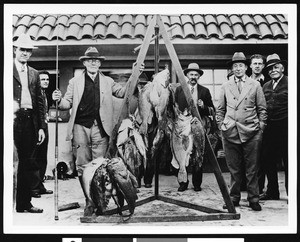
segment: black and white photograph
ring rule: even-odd
[[[69,241],[81,234],[165,235],[238,234],[297,234],[297,21],[297,4],[131,4],[4,4],[4,94],[3,234],[68,234],[63,241]]]

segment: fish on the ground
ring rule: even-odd
[[[179,183],[183,182],[187,182],[187,173],[186,168],[189,164],[190,155],[191,155],[193,147],[193,136],[191,132],[191,124],[192,116],[188,110],[184,110],[184,112],[181,112],[178,107],[175,107],[177,115],[175,121],[171,139],[171,147],[173,155],[171,164],[172,164],[174,168],[179,169],[178,176],[178,181]]]
[[[123,197],[118,196],[119,202],[120,207],[122,208],[122,204],[124,203],[124,199],[125,199],[128,205],[129,210],[130,214],[134,214],[135,204],[136,200],[138,199],[137,194],[137,189],[138,185],[137,181],[135,177],[126,167],[122,159],[120,158],[112,158],[107,164],[107,170],[113,183],[121,193]]]

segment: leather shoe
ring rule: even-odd
[[[37,192],[32,192],[31,195],[31,197],[37,198],[41,198],[41,195]]]
[[[32,207],[28,209],[17,209],[18,214],[19,213],[22,213],[26,211],[30,213],[42,213],[43,211],[44,210],[36,207]]]
[[[53,194],[53,191],[52,190],[48,190],[47,189],[40,191],[39,195],[40,194]]]
[[[232,201],[232,202],[235,207],[240,206],[238,201]],[[227,205],[225,203],[223,206],[223,209],[227,209]]]
[[[145,184],[145,188],[151,188],[153,186],[150,184]]]
[[[249,202],[249,206],[253,209],[251,210],[257,211],[261,211],[262,209],[259,203],[260,202]]]
[[[198,187],[199,186],[195,187],[194,186],[194,191],[197,191],[195,192],[200,191],[202,190],[200,186]]]
[[[187,181],[188,182],[183,182],[179,183],[180,187],[179,186],[178,191],[182,192],[183,191],[187,190],[189,182]]]
[[[279,200],[279,195],[277,196],[273,196],[266,194],[268,193],[264,193],[259,196],[259,200]]]

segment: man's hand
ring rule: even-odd
[[[53,93],[52,94],[52,99],[55,101],[60,101],[61,100],[61,96],[62,96],[61,92],[58,88],[56,91],[55,89]]]
[[[45,134],[43,129],[39,129],[38,134],[38,143],[36,144],[40,145],[42,142],[43,144],[43,142],[45,138]]]
[[[142,63],[139,69],[140,73],[140,74],[144,71],[145,67],[145,65],[146,64]],[[132,66],[132,73],[133,71],[133,70],[137,63],[135,61]]]
[[[200,99],[198,99],[197,104],[200,108],[204,108],[204,102]]]

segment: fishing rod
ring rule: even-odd
[[[58,155],[58,100],[56,100],[56,113],[55,132],[55,163],[54,174],[55,178],[54,189],[54,204],[55,216],[55,220],[59,220],[58,213],[58,180],[57,173]],[[57,27],[56,50],[56,90],[58,90],[58,49],[58,41],[59,27],[59,23],[57,23]],[[59,14],[57,17],[57,22],[59,18]]]

